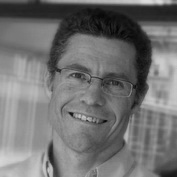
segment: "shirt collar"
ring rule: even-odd
[[[87,174],[86,177],[117,177],[118,174],[121,177],[129,176],[129,175],[136,165],[133,159],[128,150],[128,148],[126,144],[125,144],[123,148],[116,154],[111,158],[99,166],[94,169],[90,170]],[[50,143],[50,144],[47,149],[47,150],[44,155],[43,162],[43,172],[45,177],[53,177],[53,167],[51,161],[52,143]]]
[[[52,143],[50,143],[46,151],[45,151],[43,160],[42,169],[45,177],[53,177],[53,168],[51,158],[52,160],[51,156],[52,150],[52,145],[53,147]]]
[[[98,173],[97,177],[108,177],[106,176],[113,177],[117,177],[118,174],[121,177],[127,176],[134,167],[135,165],[135,163],[133,159],[128,150],[128,148],[126,144],[125,144],[123,148],[116,154],[111,158],[99,166],[97,168]]]

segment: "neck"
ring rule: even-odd
[[[123,146],[123,142],[117,146],[113,148],[109,149],[104,150],[101,152],[78,152],[67,147],[59,137],[54,132],[53,137],[53,156],[52,160],[53,164],[55,177],[85,177],[88,172],[106,161],[119,151],[122,147]]]

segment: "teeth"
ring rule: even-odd
[[[96,121],[97,125],[99,122],[99,120],[97,118]]]
[[[89,117],[91,116],[88,117],[82,114],[75,113],[74,112],[73,117],[79,119],[83,121],[86,121],[98,124],[105,122],[104,121],[100,119],[98,119],[94,117]]]
[[[78,118],[81,119],[82,115],[80,114],[78,114]]]
[[[92,122],[93,118],[91,117],[87,117],[87,121]]]
[[[96,118],[93,118],[93,122],[96,123]]]
[[[78,116],[81,117],[81,120],[86,121],[87,119],[85,115],[80,116],[82,115]]]

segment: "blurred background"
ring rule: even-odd
[[[47,119],[48,100],[45,94],[44,87],[43,76],[46,69],[46,62],[48,58],[51,42],[60,21],[64,15],[84,7],[100,7],[122,12],[129,15],[140,23],[151,39],[153,48],[153,61],[148,80],[150,88],[145,100],[139,112],[132,118],[128,129],[125,136],[127,142],[132,153],[139,163],[144,165],[149,169],[161,173],[164,171],[173,171],[177,169],[177,1],[175,0],[108,0],[43,0],[0,0],[0,100],[0,166],[4,165],[25,159],[33,153],[40,151],[45,148],[50,140],[51,130],[48,124]]]

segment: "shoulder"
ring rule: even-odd
[[[25,160],[24,161],[13,164],[3,167],[0,168],[0,177],[34,177],[32,176],[38,177],[42,177],[41,173],[42,169],[43,155],[44,157],[43,153],[38,153],[40,154],[36,154]]]
[[[136,165],[135,169],[133,170],[132,177],[158,177],[158,176],[144,167],[140,165]]]

